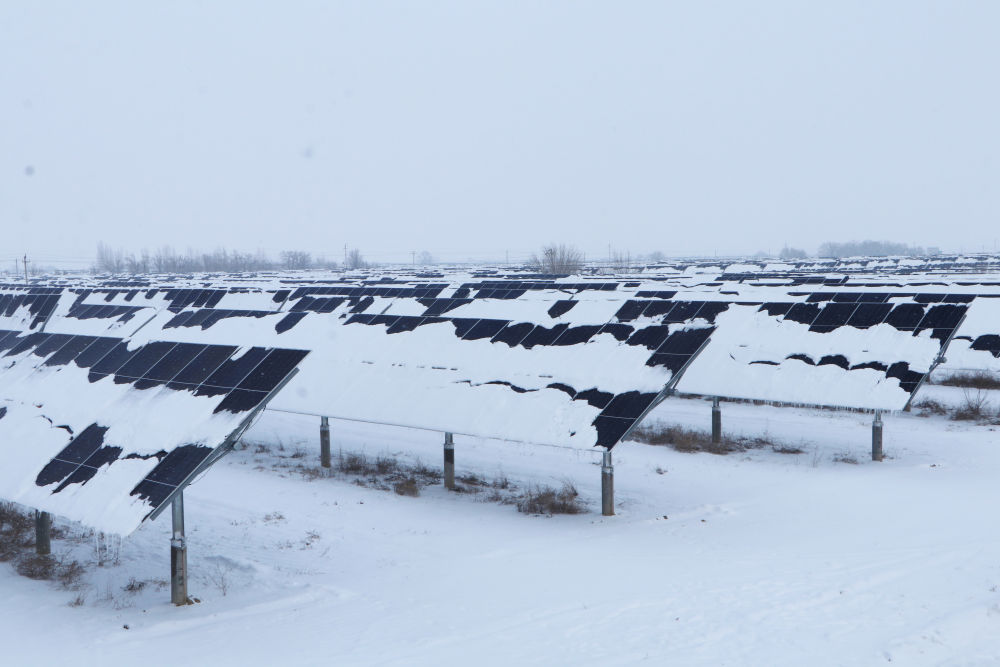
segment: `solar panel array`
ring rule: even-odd
[[[704,395],[870,409],[899,409],[906,405],[948,345],[965,364],[1000,359],[1000,281],[989,274],[950,276],[958,261],[912,265],[879,261],[876,269],[827,263],[805,266],[686,264],[625,276],[559,277],[510,273],[504,270],[312,274],[271,274],[148,278],[58,278],[27,286],[0,285],[0,406],[0,441],[11,464],[0,471],[0,496],[118,532],[129,532],[217,457],[261,405],[298,412],[505,439],[580,447],[613,447],[671,390]]]
[[[127,534],[155,512],[209,463],[226,451],[232,439],[290,376],[308,351],[244,346],[126,338],[141,327],[140,321],[120,305],[87,305],[58,289],[47,293],[40,307],[34,312],[26,300],[11,316],[21,329],[0,329],[0,439],[4,465],[0,467],[0,497],[83,522],[102,531]],[[53,316],[68,301],[65,316]],[[156,312],[154,308],[136,307],[138,311]],[[107,335],[106,330],[116,330],[125,335]],[[84,325],[85,333],[70,333]]]

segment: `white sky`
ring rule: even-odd
[[[428,250],[441,259],[521,257],[549,240],[571,241],[593,256],[606,256],[609,243],[635,253],[727,255],[779,249],[784,242],[814,251],[821,241],[878,238],[967,250],[992,249],[1000,233],[1000,89],[998,85],[1000,2],[663,2],[472,2],[218,2],[2,2],[0,15],[0,263],[25,252],[42,262],[90,263],[98,240],[132,249],[170,244],[180,248],[303,249],[338,257],[346,242],[377,261],[408,260],[412,251]]]

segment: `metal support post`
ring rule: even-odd
[[[614,516],[614,474],[611,451],[607,450],[603,453],[601,470],[602,488],[602,514],[605,516]]]
[[[714,397],[712,405],[712,444],[720,444],[722,437],[722,426],[720,401],[718,397]]]
[[[35,542],[36,554],[41,555],[49,555],[51,552],[50,533],[51,520],[49,512],[35,511]]]
[[[876,410],[874,420],[872,424],[872,461],[883,461],[883,422],[881,416],[881,411]]]
[[[330,439],[329,420],[325,416],[321,418],[320,432],[321,458],[321,466],[325,468],[331,468],[331,462]]]
[[[183,495],[180,491],[175,497],[172,503],[172,528],[171,551],[171,602],[176,605],[185,605],[189,603],[187,581],[187,557],[184,522],[184,516]]]
[[[444,448],[444,485],[447,490],[455,490],[455,466],[454,441],[452,433],[445,433]]]

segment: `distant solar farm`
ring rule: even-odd
[[[179,276],[57,276],[0,284],[0,498],[123,537],[173,505],[177,553],[183,553],[183,490],[230,450],[263,409],[334,419],[438,431],[449,445],[454,435],[567,447],[604,452],[604,514],[614,512],[611,451],[634,433],[653,408],[679,395],[874,412],[880,435],[880,413],[909,409],[931,373],[1000,372],[1000,258],[979,255],[923,258],[866,258],[788,263],[695,261],[663,263],[614,272],[593,268],[574,276],[534,274],[509,267],[397,268],[346,272],[281,272]],[[182,582],[176,582],[175,603],[187,597]],[[175,577],[186,577],[182,562],[175,565]]]

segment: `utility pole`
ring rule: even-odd
[[[416,252],[415,251],[411,251],[411,255],[412,263],[415,267],[416,262],[415,259]]]
[[[23,259],[25,282],[26,286],[28,283],[28,259],[26,253],[23,258]]]

